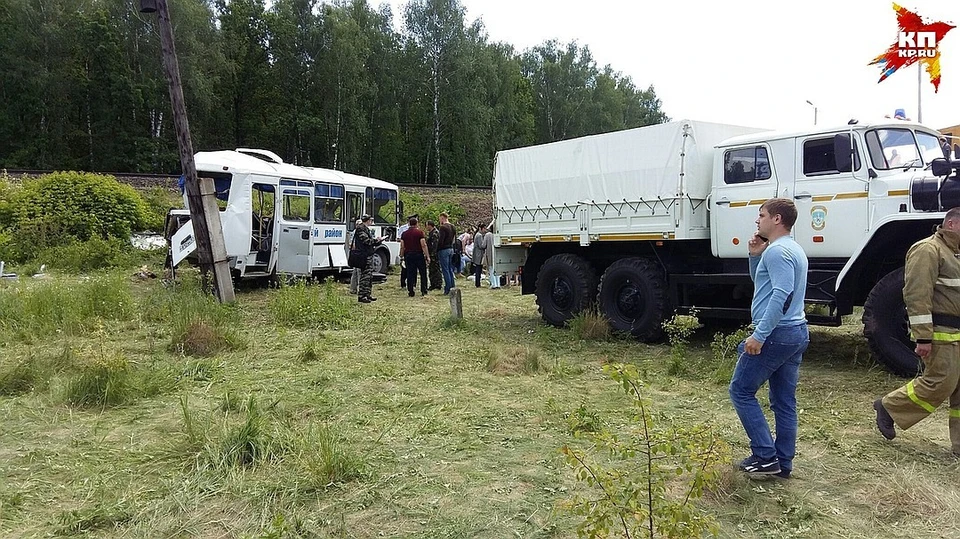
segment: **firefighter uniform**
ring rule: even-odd
[[[923,374],[882,398],[882,404],[899,428],[907,429],[928,416],[943,402],[949,399],[949,430],[953,453],[960,455],[960,368],[960,233],[942,228],[930,237],[918,242],[911,247],[906,256],[904,298],[914,339],[919,343],[932,343],[932,350],[924,360]]]

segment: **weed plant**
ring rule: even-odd
[[[489,372],[500,375],[507,375],[520,374],[527,375],[541,372],[544,368],[539,349],[527,346],[511,346],[509,347],[496,347],[486,351],[486,367]]]
[[[668,374],[675,375],[682,375],[691,372],[688,364],[687,351],[690,336],[702,326],[694,311],[687,315],[676,314],[671,318],[663,323],[664,330],[667,335],[671,348],[671,359],[668,365]]]
[[[270,302],[270,310],[278,326],[308,329],[341,329],[349,326],[350,322],[356,318],[357,312],[355,302],[349,302],[348,297],[344,296],[332,280],[328,280],[317,287],[307,286],[302,280],[289,285],[283,285]]]
[[[224,473],[234,469],[249,468],[283,462],[292,465],[298,477],[306,477],[311,487],[318,489],[335,482],[346,482],[363,476],[366,465],[365,458],[346,449],[341,436],[333,429],[326,427],[312,427],[304,431],[293,427],[278,414],[274,405],[264,412],[255,397],[250,397],[240,406],[238,396],[227,394],[217,407],[222,412],[226,411],[232,415],[203,414],[191,409],[186,398],[181,398],[181,410],[187,443],[186,452],[193,455],[201,466]]]
[[[738,355],[737,348],[740,342],[744,341],[752,332],[748,327],[744,326],[731,333],[727,334],[720,332],[716,333],[711,344],[711,349],[713,353],[714,363],[714,369],[712,375],[714,381],[719,384],[724,385],[729,384],[738,359]]]
[[[137,395],[129,363],[125,357],[118,355],[113,355],[108,357],[100,357],[88,364],[81,366],[79,374],[67,382],[66,397],[70,404],[83,407],[104,406],[114,406],[123,404],[133,399]]]
[[[592,341],[605,340],[609,338],[611,334],[611,329],[608,319],[595,310],[585,310],[576,315],[568,324],[574,335],[579,339]]]
[[[196,357],[211,357],[221,352],[243,348],[246,344],[239,329],[238,310],[235,306],[221,304],[213,297],[202,292],[195,281],[189,281],[188,285],[183,287],[158,291],[146,298],[144,308],[152,311],[144,315],[149,319],[158,319],[167,321],[170,338],[170,350],[179,354]]]

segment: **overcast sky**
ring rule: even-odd
[[[712,2],[613,0],[463,0],[468,22],[481,18],[491,40],[512,43],[518,52],[549,39],[588,45],[599,67],[609,63],[615,70],[631,77],[639,88],[653,84],[665,112],[673,119],[691,119],[781,129],[813,125],[814,109],[806,101],[816,104],[819,125],[841,124],[852,118],[878,118],[902,107],[910,118],[917,120],[918,96],[917,65],[902,69],[878,85],[881,69],[867,64],[897,39],[897,23],[891,0],[807,0],[803,1],[735,0]],[[923,123],[939,128],[960,124],[960,28],[952,30],[940,43],[942,80],[937,94],[924,71],[920,86]],[[901,0],[897,2],[925,18],[960,25],[960,0]],[[400,11],[406,0],[391,0],[400,27]]]

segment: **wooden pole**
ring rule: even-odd
[[[205,179],[209,186],[202,192],[195,166],[194,157],[174,40],[173,32],[166,0],[156,0],[164,72],[169,86],[174,122],[177,134],[180,161],[185,180],[185,190],[196,241],[199,261],[204,276],[213,273],[215,293],[222,304],[236,301],[224,245],[218,210],[214,198],[213,180]]]

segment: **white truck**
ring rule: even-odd
[[[494,246],[496,271],[522,283],[522,294],[534,294],[544,321],[560,326],[583,310],[595,307],[618,330],[648,341],[661,337],[662,322],[674,312],[697,311],[701,317],[724,317],[748,321],[753,288],[748,272],[747,240],[752,236],[760,205],[771,197],[793,198],[800,214],[792,233],[810,260],[806,300],[811,324],[839,325],[843,316],[862,304],[866,338],[876,359],[900,375],[915,374],[920,366],[908,334],[902,294],[904,254],[912,243],[929,235],[950,207],[960,205],[960,182],[946,178],[951,170],[935,130],[916,123],[892,120],[864,124],[852,120],[848,125],[789,133],[695,121],[674,122],[498,152],[494,169]]]
[[[385,273],[390,265],[399,263],[399,244],[396,233],[402,209],[396,185],[380,180],[332,170],[297,166],[286,163],[274,153],[267,150],[240,148],[236,150],[201,152],[194,155],[198,176],[213,178],[220,211],[220,218],[228,260],[234,279],[271,277],[280,274],[320,277],[348,271],[347,255],[356,220],[364,213],[374,217],[373,234],[387,238],[375,251],[373,273]],[[164,234],[171,247],[170,261],[174,267],[195,250],[188,208],[168,211]]]

